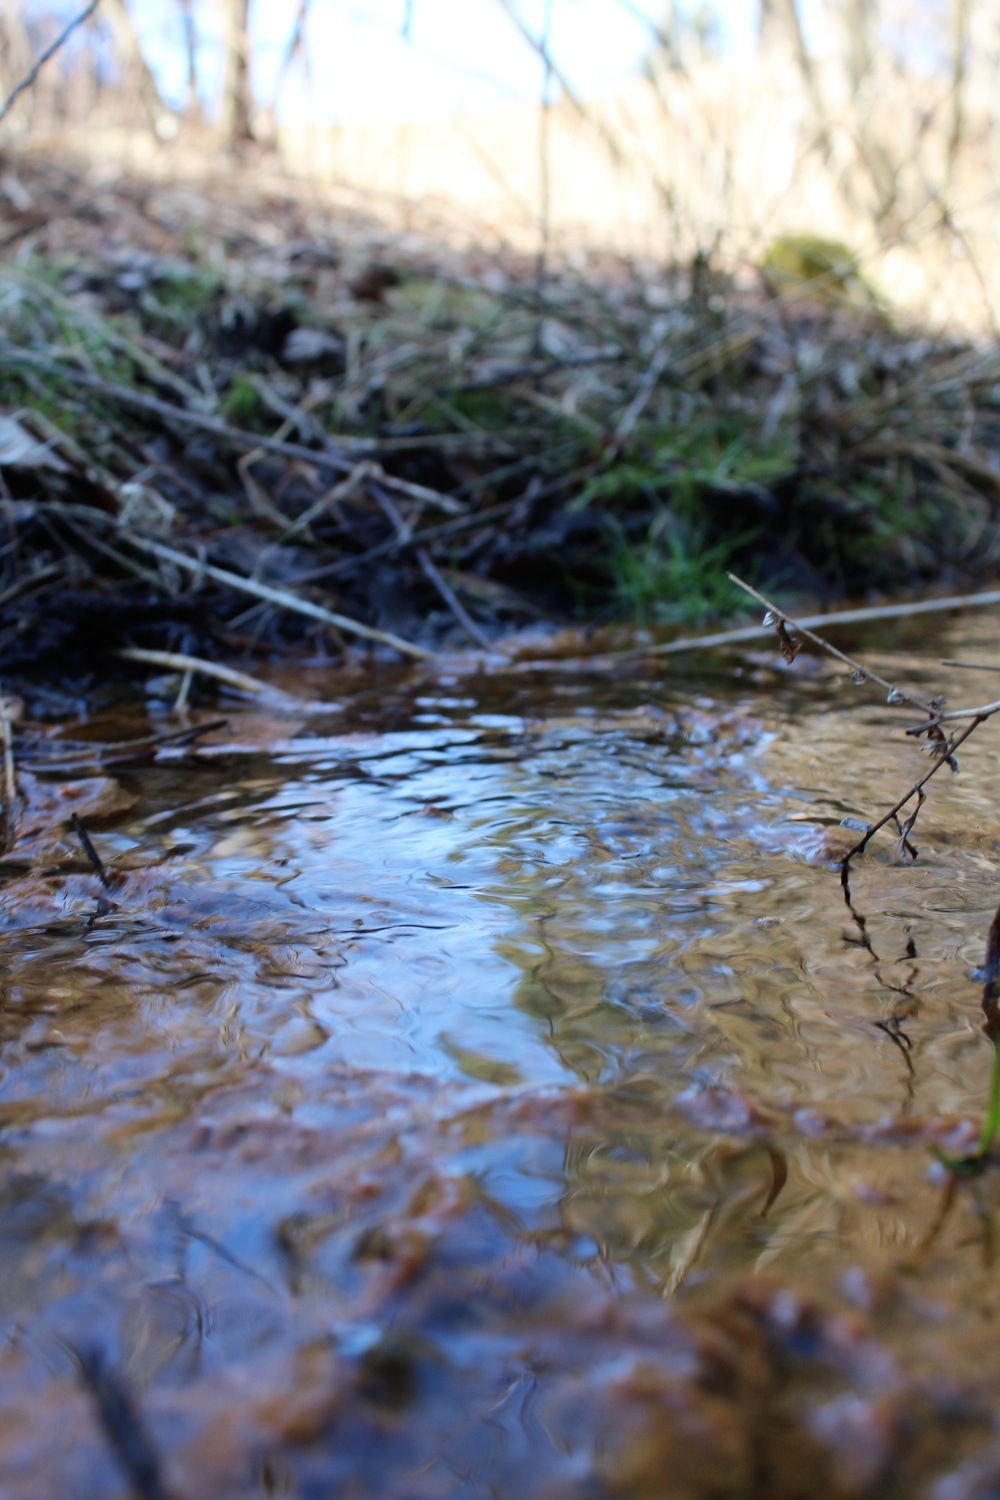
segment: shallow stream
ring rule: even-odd
[[[0,1491],[5,1498],[146,1496],[639,1497],[691,1500],[888,1496],[981,1500],[1000,1492],[1000,1270],[995,1253],[996,1171],[952,1180],[938,1158],[976,1148],[992,1062],[973,978],[1000,893],[999,737],[988,723],[960,754],[960,774],[936,778],[914,832],[915,865],[885,833],[854,869],[852,918],[834,861],[856,834],[839,825],[875,818],[927,767],[906,715],[826,661],[803,656],[788,670],[764,645],[756,652],[616,668],[444,665],[284,673],[282,687],[311,701],[311,712],[212,702],[180,719],[155,695],[21,728],[19,838],[0,867]],[[884,675],[958,703],[992,699],[996,679],[940,668],[939,656],[994,660],[996,629],[982,618],[850,638]],[[99,747],[213,718],[229,721],[197,742],[120,765]],[[76,810],[113,875],[104,891],[68,825]]]

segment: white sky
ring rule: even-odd
[[[298,68],[292,70],[279,107],[283,118],[359,124],[443,119],[462,111],[486,111],[507,100],[538,96],[542,65],[495,0],[414,0],[411,42],[400,35],[407,0],[312,0],[308,28],[312,89]],[[552,54],[580,96],[591,98],[615,89],[636,68],[649,43],[649,31],[617,0],[552,0]],[[177,0],[130,0],[130,10],[167,95],[179,101],[183,91],[183,61]],[[260,102],[270,103],[297,9],[296,0],[251,0],[255,91]],[[752,43],[757,0],[716,0],[727,50],[738,53]],[[202,42],[200,65],[203,91],[212,99],[216,85],[218,24],[213,0],[195,0],[196,22]],[[536,35],[540,34],[546,0],[517,0],[519,12]],[[629,8],[654,18],[663,16],[663,0],[629,0]]]

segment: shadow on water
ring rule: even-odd
[[[894,717],[849,695],[828,667],[806,657],[786,672],[748,656],[707,684],[696,678],[566,672],[397,676],[375,690],[306,677],[296,688],[343,706],[301,721],[240,709],[195,745],[169,745],[145,763],[52,770],[53,756],[149,733],[170,718],[154,705],[22,733],[19,836],[0,865],[0,1468],[5,1496],[328,1494],[689,1497],[910,1496],[974,1500],[1000,1484],[994,1324],[1000,1310],[994,1242],[998,1187],[986,1136],[1000,1099],[972,980],[996,906],[995,753],[986,734],[924,808],[916,865],[877,845],[852,871],[852,917],[836,874],[848,822],[891,803],[917,754]],[[72,828],[76,817],[108,874],[105,890]],[[948,646],[989,651],[963,623]]]

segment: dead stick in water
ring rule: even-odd
[[[3,764],[3,798],[2,848],[5,853],[14,841],[17,817],[17,792],[12,730],[5,700],[0,689],[0,742],[2,742]]]
[[[1000,604],[1000,591],[996,590],[978,594],[944,597],[907,603],[850,609],[834,613],[805,616],[794,622],[798,626],[815,630],[909,618],[926,614],[992,607]],[[731,645],[742,645],[772,634],[773,626],[751,625],[688,638],[680,638],[657,645],[646,645],[601,654],[611,660],[679,654]]]
[[[115,654],[120,658],[139,663],[162,667],[166,670],[200,674],[252,695],[271,698],[287,704],[301,706],[301,700],[260,679],[232,668],[184,653],[178,653],[145,648],[129,647],[120,649]]]
[[[105,889],[111,890],[111,884],[104,865],[89,836],[75,811],[71,816],[71,823],[76,834],[90,863]]]
[[[92,1397],[100,1427],[128,1480],[133,1493],[141,1500],[169,1500],[169,1494],[162,1477],[160,1461],[151,1441],[131,1392],[120,1374],[110,1366],[102,1350],[96,1347],[69,1350],[77,1364],[82,1382]]]

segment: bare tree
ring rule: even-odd
[[[118,53],[128,76],[135,80],[142,105],[154,129],[169,112],[137,37],[125,0],[102,0],[100,13],[110,26]]]
[[[873,49],[873,39],[878,25],[877,0],[845,0],[843,7],[843,17],[846,36],[845,61],[852,94],[856,95],[871,72]]]
[[[758,13],[757,40],[758,54],[762,54],[783,50],[789,50],[792,44],[789,9],[794,10],[794,3],[790,8],[786,0],[760,0]]]
[[[828,160],[833,156],[833,148],[827,112],[814,65],[806,43],[797,0],[761,0],[758,29],[758,50],[764,52],[783,52],[793,60],[799,73],[812,115],[817,142]]]
[[[964,101],[969,41],[969,0],[952,0],[952,28],[953,38],[950,117],[947,145],[945,198],[950,199],[954,183],[955,171],[964,128]]]
[[[272,111],[276,114],[281,94],[291,69],[297,58],[305,76],[306,87],[311,91],[312,81],[309,50],[306,31],[311,0],[298,0],[296,16],[290,39],[278,72],[273,95]]]
[[[223,22],[225,57],[222,104],[222,126],[226,142],[232,148],[254,139],[249,68],[250,51],[249,42],[249,0],[219,0]]]
[[[198,118],[201,113],[197,71],[197,41],[192,0],[178,0],[183,32],[186,67],[186,87],[185,112],[189,117]]]

